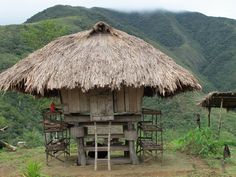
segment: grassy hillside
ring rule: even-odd
[[[212,90],[235,90],[236,86],[236,52],[235,48],[236,44],[236,24],[235,20],[220,18],[208,17],[202,14],[196,13],[175,13],[164,11],[158,11],[147,13],[123,13],[101,8],[97,8],[87,9],[82,7],[60,6],[55,6],[39,13],[28,19],[26,23],[19,25],[0,26],[0,71],[2,71],[30,53],[38,49],[59,36],[73,33],[90,28],[98,21],[102,20],[117,28],[139,37],[145,40],[169,55],[178,63],[192,71],[200,80],[205,92]],[[40,139],[41,126],[39,122],[41,118],[40,113],[40,109],[48,104],[48,100],[36,100],[32,97],[14,93],[9,93],[0,96],[0,126],[7,124],[11,127],[7,134],[4,134],[3,139],[13,142],[24,139]],[[195,127],[194,113],[200,113],[203,119],[203,124],[206,124],[206,111],[199,108],[196,103],[203,95],[203,93],[188,93],[166,100],[155,98],[154,99],[146,98],[143,106],[163,109],[164,114],[164,118],[166,130],[166,137],[174,139],[174,138]],[[224,129],[226,136],[234,138],[236,131],[234,128],[236,124],[233,120],[235,113],[223,114],[228,118],[224,120]],[[215,128],[217,121],[217,111],[213,116],[213,122]]]

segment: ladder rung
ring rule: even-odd
[[[97,135],[97,138],[108,138],[108,135]]]
[[[100,151],[107,151],[108,149],[108,147],[103,147],[105,146],[101,147],[97,147],[97,150]]]
[[[102,159],[98,158],[97,161],[108,161],[108,159]]]

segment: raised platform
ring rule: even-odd
[[[71,124],[75,124],[80,123],[82,125],[83,123],[87,125],[92,125],[95,123],[91,121],[90,116],[89,114],[65,114],[64,117],[65,122],[67,122]],[[112,120],[112,125],[113,125],[117,123],[137,122],[141,121],[141,113],[132,113],[134,114],[128,113],[124,113],[122,114],[114,114],[114,120]]]

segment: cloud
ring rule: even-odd
[[[236,19],[236,9],[235,11],[236,4],[236,0],[199,0],[195,1],[185,0],[7,0],[1,2],[0,7],[0,24],[23,23],[28,18],[40,11],[52,6],[59,4],[66,5],[91,7],[102,7],[115,9],[125,11],[137,11],[144,10],[165,9],[175,11],[185,10],[192,11],[196,11],[212,16],[218,16],[232,18]]]

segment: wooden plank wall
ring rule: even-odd
[[[68,95],[68,91],[66,89],[62,89],[61,92],[60,96],[61,94],[61,99],[63,106],[64,113],[69,113],[69,104]]]
[[[116,92],[114,92],[114,111],[118,113],[126,112],[137,113],[141,112],[142,103],[143,91],[144,91],[143,87],[139,88],[125,87]]]
[[[114,114],[113,105],[113,99],[112,92],[109,90],[100,89],[96,89],[96,90],[90,92],[90,114],[91,120],[98,120],[96,121],[103,120],[113,120],[114,118],[113,112]]]
[[[90,105],[88,93],[83,93],[80,89],[76,88],[71,90],[62,89],[61,92],[62,99],[62,103],[64,106],[64,112],[67,113],[88,113],[90,110]]]
[[[110,105],[112,105],[110,103],[106,106],[106,104],[99,104],[100,102],[104,102],[104,100],[98,100],[90,101],[90,99],[95,99],[94,96],[94,91],[89,93],[82,93],[81,89],[76,88],[76,89],[69,90],[63,89],[61,90],[62,102],[63,106],[64,104],[64,112],[67,113],[88,113],[90,112],[90,108],[93,104],[94,101],[98,107],[98,109],[105,109],[104,106],[106,107]],[[113,108],[109,108],[109,109],[114,110],[115,113],[125,113],[123,112],[140,113],[141,111],[142,103],[143,91],[144,91],[143,87],[139,88],[126,87],[121,89],[113,92],[113,97],[108,98],[109,103],[113,98]]]

